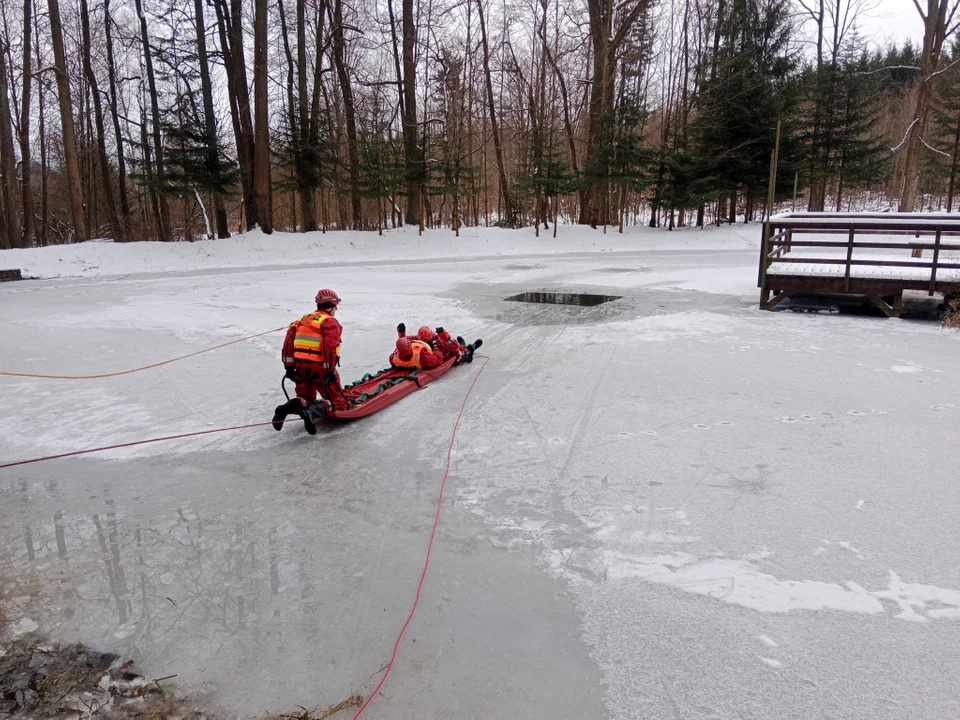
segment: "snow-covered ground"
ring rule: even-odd
[[[757,311],[757,225],[702,232],[635,230],[625,235],[561,227],[557,241],[526,230],[410,233],[247,236],[224,242],[166,245],[105,243],[0,253],[0,265],[49,279],[0,286],[0,369],[58,374],[105,372],[149,363],[283,324],[308,309],[316,287],[334,287],[342,296],[344,380],[384,366],[397,323],[443,325],[469,337],[483,336],[490,357],[462,421],[438,537],[421,604],[387,684],[365,718],[943,718],[960,716],[960,498],[955,447],[960,428],[960,336],[925,322]],[[332,704],[375,686],[417,587],[451,429],[477,364],[458,371],[369,419],[309,437],[299,428],[251,430],[0,470],[0,598],[16,622],[26,616],[56,638],[121,650],[153,677],[177,674],[180,686],[242,716]],[[0,377],[0,461],[161,435],[268,419],[280,398],[279,333],[139,374],[88,382]],[[538,306],[504,301],[521,290],[591,291],[623,296],[597,307]]]

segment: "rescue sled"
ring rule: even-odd
[[[311,413],[317,425],[321,419],[336,420],[351,420],[366,417],[377,412],[445,375],[455,364],[455,358],[450,358],[438,367],[431,369],[410,370],[391,367],[372,375],[366,375],[360,380],[343,388],[343,392],[349,406],[347,410],[333,410],[321,400],[315,403],[304,411]],[[478,348],[483,342],[477,339],[474,344],[474,348]]]

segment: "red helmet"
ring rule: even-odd
[[[330,289],[324,289],[318,290],[315,300],[318,305],[326,303],[331,303],[335,305],[339,305],[340,299],[336,292]]]
[[[434,339],[436,334],[434,330],[427,326],[421,326],[418,331],[418,339],[424,342],[431,343]]]
[[[396,348],[400,358],[407,359],[411,357],[413,353],[411,340],[407,337],[400,337],[396,343]]]

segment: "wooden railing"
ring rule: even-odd
[[[943,238],[960,238],[960,215],[940,214],[866,214],[797,213],[775,216],[764,225],[758,284],[766,294],[768,273],[773,263],[844,265],[844,292],[849,292],[851,271],[855,267],[894,267],[929,270],[929,293],[936,292],[938,270],[960,270],[960,262],[940,262],[941,251],[960,251],[960,242],[944,243]],[[855,257],[858,250],[900,250],[910,250],[914,258],[920,258],[925,250],[933,251],[931,261]],[[821,248],[825,250],[845,249],[844,258],[835,254],[793,256],[789,254],[796,248]],[[913,242],[883,242],[859,239],[877,235],[913,235]],[[795,235],[847,235],[844,241],[826,239],[796,239]],[[921,237],[932,238],[932,242],[918,242]]]

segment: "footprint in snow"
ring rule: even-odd
[[[777,643],[767,635],[758,635],[757,639],[768,647],[775,648],[780,647]]]
[[[954,407],[954,405],[950,403],[939,403],[930,406],[932,409],[940,411],[948,409]]]
[[[704,424],[694,424],[693,427],[697,429],[705,430],[709,429],[709,426]]]
[[[777,420],[784,423],[795,423],[798,421],[794,418],[789,416],[785,416],[781,417],[778,417]]]
[[[848,411],[848,414],[852,416],[863,416],[865,413],[861,411],[857,410],[850,410],[852,411]]]
[[[717,426],[732,426],[733,423],[729,421],[720,421],[714,424]]]
[[[757,658],[762,662],[773,668],[778,668],[782,667],[782,663],[774,659],[761,656],[758,655]]]
[[[658,434],[654,431],[648,431],[650,430],[646,431],[641,431],[641,433],[640,434],[648,436],[654,436]]]

